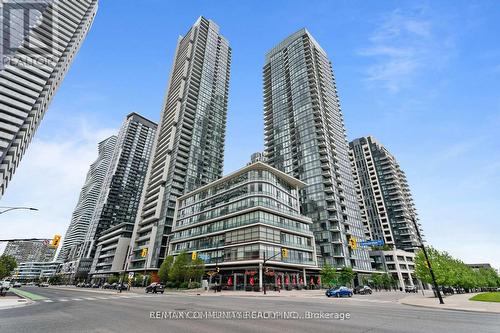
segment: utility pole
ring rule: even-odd
[[[439,301],[440,304],[444,304],[444,302],[437,283],[427,252],[421,236],[419,227],[414,216],[412,216],[412,221],[416,230],[416,232],[420,242],[420,246],[424,254],[425,259],[430,272],[433,283],[433,286],[436,291]]]

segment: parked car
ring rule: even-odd
[[[14,288],[21,288],[22,286],[21,282],[15,282],[13,285]]]
[[[44,282],[40,284],[39,283],[39,287],[49,287],[49,283],[45,282]]]
[[[152,283],[144,289],[146,293],[152,292],[150,293],[156,293],[160,292],[162,295],[164,292],[164,287],[162,284],[158,283]]]
[[[123,284],[117,284],[115,288],[117,290],[128,290],[128,285],[121,283]]]
[[[417,287],[415,286],[406,286],[405,288],[405,292],[408,293],[417,293]]]
[[[372,289],[368,286],[357,286],[353,291],[354,294],[359,294],[363,295],[368,294],[372,294]]]
[[[31,282],[27,283],[27,286],[35,286],[35,283],[34,282]]]
[[[341,287],[337,288],[332,288],[327,290],[325,294],[328,297],[341,297],[345,296],[352,297],[353,293],[354,292],[350,289],[346,287]]]
[[[7,290],[9,290],[11,286],[11,282],[7,280],[2,280],[4,281],[0,281],[0,289]]]

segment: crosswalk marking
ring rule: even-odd
[[[111,300],[128,299],[137,298],[144,298],[159,297],[162,295],[151,295],[137,294],[133,294],[131,295],[115,295],[99,296],[89,297],[71,298],[49,299],[44,299],[39,301],[41,302],[48,303],[59,302],[82,301],[88,301]]]

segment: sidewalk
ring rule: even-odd
[[[470,298],[478,294],[479,293],[470,293],[466,294],[460,294],[448,296],[443,299],[445,304],[441,305],[438,299],[429,295],[425,296],[419,295],[410,296],[402,299],[399,301],[401,304],[415,306],[433,308],[464,311],[497,313],[500,314],[500,303],[496,302],[491,302],[469,301]]]
[[[6,296],[0,296],[0,310],[18,307],[24,306],[32,303],[33,302],[29,300],[18,296],[12,292],[8,292]]]

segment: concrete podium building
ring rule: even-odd
[[[0,198],[4,193],[35,133],[53,97],[65,76],[75,56],[89,31],[97,11],[98,0],[65,1],[59,0],[26,1],[18,0],[1,1],[0,8],[0,85]]]
[[[299,190],[304,188],[306,184],[262,162],[255,162],[233,173],[178,198],[169,253],[176,256],[184,250],[188,253],[197,252],[198,257],[203,259],[208,270],[220,270],[216,278],[218,283],[230,289],[262,288],[264,283],[270,287],[279,285],[283,288],[317,284],[319,272],[317,265],[316,250],[313,234],[310,228],[312,224],[311,219],[300,214],[299,197]],[[282,249],[287,249],[287,257],[282,256]],[[268,260],[264,267],[264,260]]]

